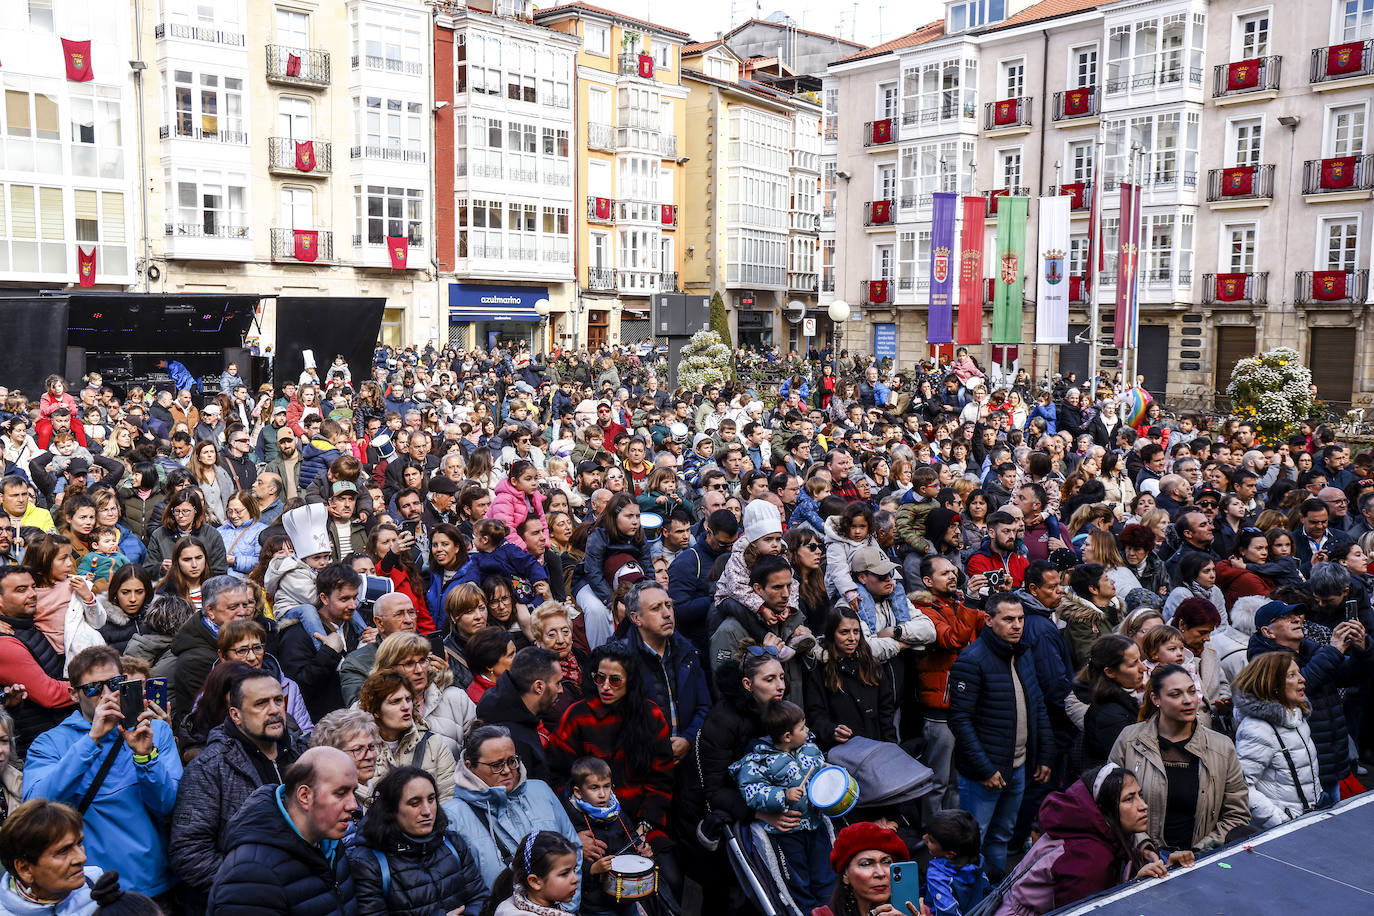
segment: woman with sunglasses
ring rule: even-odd
[[[830,604],[825,587],[824,567],[825,561],[825,548],[819,536],[809,528],[800,527],[789,530],[784,536],[786,551],[798,584],[799,606],[804,624],[813,632],[819,632],[825,627],[830,611]]]

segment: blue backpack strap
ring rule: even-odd
[[[457,861],[461,864],[462,858],[448,837],[446,837],[442,840],[444,844],[452,854]]]
[[[385,854],[376,848],[372,848],[371,850],[379,865],[381,878],[382,891],[384,899],[389,895],[390,881],[390,873],[388,860]]]

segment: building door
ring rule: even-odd
[[[592,309],[588,311],[587,336],[587,348],[591,353],[607,344],[609,333],[609,314],[606,310]]]
[[[1162,404],[1167,385],[1169,352],[1169,328],[1165,326],[1149,326],[1141,325],[1138,331],[1137,364],[1136,373],[1145,377],[1144,387]]]
[[[1213,385],[1219,398],[1223,398],[1234,367],[1239,360],[1256,355],[1257,329],[1251,325],[1244,326],[1224,326],[1214,328],[1216,343]]]
[[[1319,398],[1326,402],[1343,407],[1348,406],[1352,398],[1356,340],[1356,335],[1346,328],[1312,328],[1309,355],[1313,383],[1317,384]]]

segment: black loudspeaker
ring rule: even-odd
[[[226,369],[230,363],[237,365],[240,377],[247,378],[251,368],[251,352],[248,348],[236,347],[223,347],[222,351],[223,355],[223,364],[222,369]]]
[[[343,354],[356,385],[368,377],[386,303],[386,298],[354,297],[279,297],[277,298],[276,355],[273,365],[277,385],[297,379],[304,368],[303,349],[311,349],[323,380],[335,355]]]
[[[65,358],[65,377],[68,381],[69,387],[77,390],[84,385],[83,378],[87,372],[87,352],[84,347],[74,346],[67,346]]]
[[[43,381],[49,374],[62,374],[66,368],[68,302],[66,297],[16,297],[0,299],[0,327],[5,328],[0,340],[0,360],[5,367],[4,381],[12,390],[20,390],[34,402],[43,392]]]

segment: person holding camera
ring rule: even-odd
[[[1021,523],[1015,516],[1005,511],[998,511],[987,518],[989,535],[967,561],[967,572],[970,577],[982,575],[986,578],[988,586],[994,590],[1009,590],[1022,587],[1029,560],[1018,548],[1017,543]]]
[[[42,798],[74,806],[84,820],[86,854],[104,868],[118,871],[126,888],[152,897],[170,890],[176,880],[169,863],[166,821],[172,814],[183,770],[170,726],[148,709],[141,681],[126,685],[117,650],[105,645],[85,649],[70,660],[68,671],[72,698],[80,707],[58,726],[40,735],[29,749],[24,772],[24,799]]]

